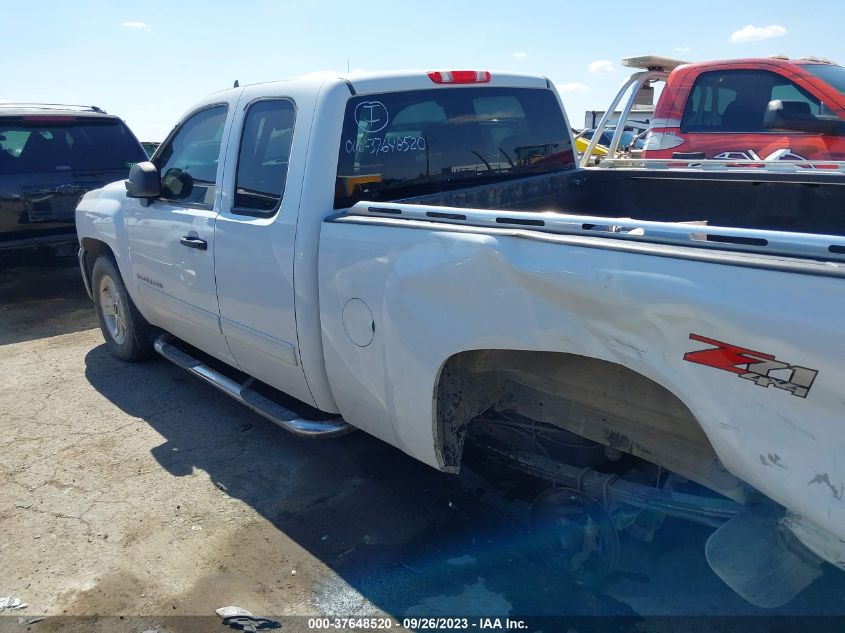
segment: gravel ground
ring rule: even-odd
[[[0,590],[0,596],[20,596],[30,607],[13,615],[132,617],[134,630],[168,630],[178,619],[163,616],[213,616],[216,607],[235,604],[257,613],[279,615],[512,615],[587,615],[760,614],[721,584],[704,561],[703,546],[708,530],[669,520],[651,543],[625,542],[618,572],[602,588],[588,589],[567,583],[545,568],[535,555],[517,505],[494,493],[470,472],[458,477],[440,474],[362,432],[323,442],[296,438],[159,358],[138,365],[115,361],[106,351],[93,311],[74,268],[0,272]],[[828,569],[823,578],[777,614],[845,614],[845,575]],[[73,630],[73,620],[32,624],[32,630]],[[10,619],[0,615],[0,630],[24,630]],[[112,630],[115,620],[101,620],[99,629]],[[89,620],[80,630],[96,630]]]

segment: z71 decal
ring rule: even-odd
[[[819,371],[804,367],[792,365],[778,360],[772,355],[740,347],[691,333],[689,339],[713,346],[706,349],[685,353],[683,360],[711,367],[736,374],[741,378],[749,380],[762,387],[773,386],[790,392],[795,396],[806,398]]]

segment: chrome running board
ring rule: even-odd
[[[251,378],[240,384],[210,367],[173,344],[174,337],[166,333],[158,337],[154,344],[155,351],[168,360],[205,381],[252,410],[285,429],[299,436],[308,437],[332,437],[350,432],[355,429],[339,416],[325,420],[316,420],[308,419],[250,388],[253,382]]]

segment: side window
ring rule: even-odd
[[[0,148],[15,158],[19,158],[28,140],[31,135],[31,131],[22,129],[0,129]]]
[[[771,94],[771,99],[776,99],[784,101],[789,101],[807,103],[806,107],[809,113],[815,116],[825,114],[823,104],[817,99],[791,82],[788,82],[774,87]]]
[[[227,106],[221,105],[201,110],[187,119],[170,139],[156,158],[156,162],[162,181],[162,199],[178,201],[197,205],[212,206],[214,202],[218,164],[224,127],[227,115]]]
[[[233,212],[254,215],[273,215],[282,198],[285,186],[295,121],[295,105],[288,99],[260,100],[249,107],[244,122],[238,161]]]
[[[825,107],[818,99],[788,79],[773,72],[752,70],[728,70],[702,73],[696,80],[684,110],[681,126],[682,132],[697,132],[720,133],[728,132],[751,133],[762,133],[767,131],[763,126],[763,120],[769,102],[774,99],[803,103],[808,115],[818,116],[825,113]]]

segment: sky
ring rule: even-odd
[[[806,2],[771,0],[715,0],[688,2],[548,1],[372,0],[345,2],[338,0],[241,0],[226,2],[211,0],[76,1],[0,0],[2,35],[0,39],[0,101],[94,104],[124,119],[141,140],[161,141],[192,103],[239,80],[240,84],[288,78],[323,70],[470,69],[519,72],[547,76],[557,85],[573,126],[582,127],[585,110],[603,110],[629,72],[618,63],[626,56],[656,54],[692,61],[785,54],[794,57],[816,55],[845,63],[845,2],[837,0]]]

